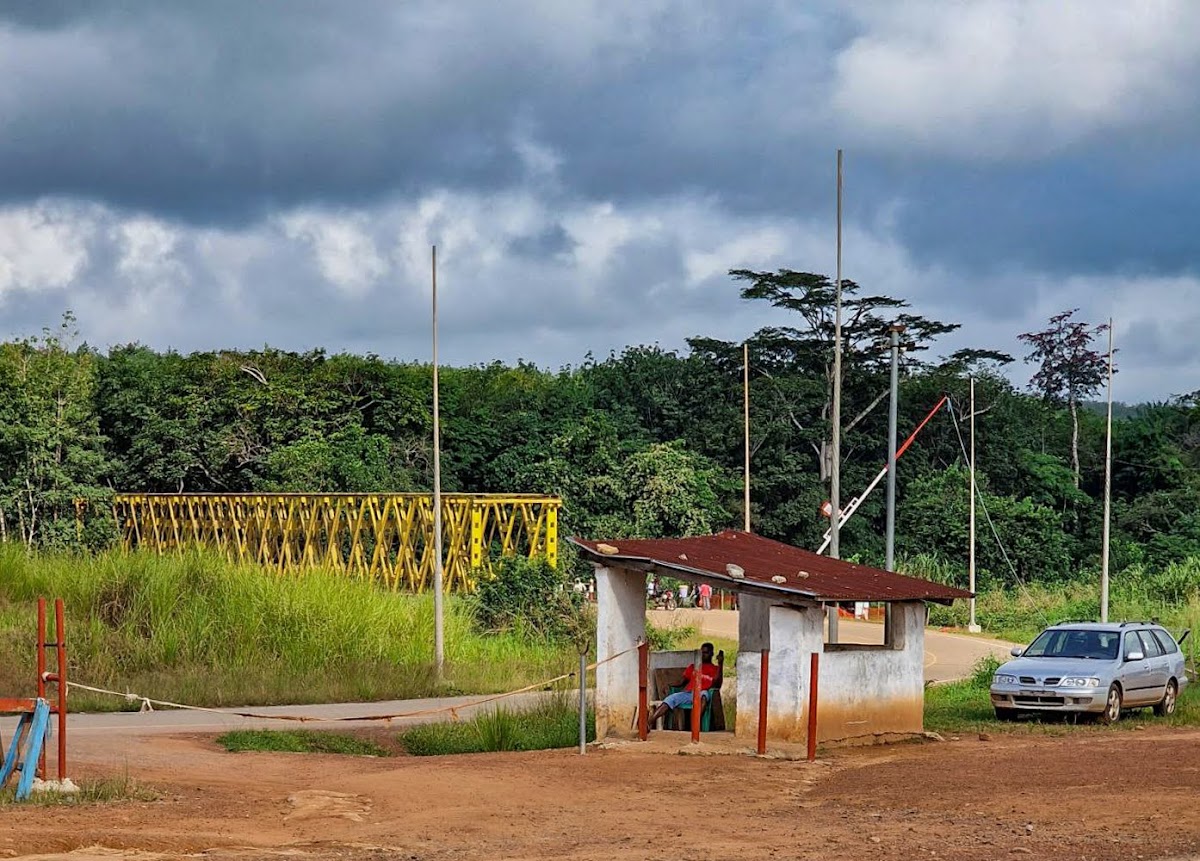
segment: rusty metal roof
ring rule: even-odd
[[[631,539],[596,541],[573,537],[569,538],[594,562],[635,562],[670,570],[684,579],[707,579],[717,587],[737,591],[739,586],[752,585],[815,601],[896,601],[921,600],[949,603],[958,598],[970,598],[972,592],[922,579],[835,559],[738,530],[727,530],[714,535],[673,539]],[[742,576],[734,576],[740,567]]]

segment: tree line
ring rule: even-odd
[[[94,545],[113,539],[105,505],[113,492],[426,492],[431,486],[431,368],[373,356],[268,350],[179,353],[130,344],[101,352],[79,343],[69,314],[60,328],[0,345],[0,537],[36,546]],[[1094,403],[1107,369],[1099,327],[1065,312],[1021,339],[1031,347],[1025,374],[1007,354],[980,348],[937,357],[938,339],[958,326],[914,314],[906,302],[844,282],[843,506],[873,478],[887,460],[888,327],[904,325],[898,424],[902,439],[945,394],[950,400],[899,462],[897,548],[901,557],[961,570],[966,555],[969,488],[964,456],[969,378],[975,378],[978,481],[981,493],[979,567],[982,586],[1092,577],[1100,549],[1105,417]],[[547,492],[564,498],[564,532],[609,538],[707,533],[742,524],[742,345],[697,336],[681,351],[641,345],[555,371],[520,362],[441,369],[443,487],[449,492]],[[830,279],[816,273],[732,271],[744,298],[776,305],[780,323],[750,336],[752,528],[771,538],[816,549],[829,522],[819,511],[828,494],[834,289]],[[1113,565],[1118,570],[1133,563],[1158,567],[1200,552],[1200,409],[1194,395],[1118,411],[1113,440]],[[881,491],[866,500],[842,532],[842,555],[877,564],[883,558],[884,498]]]

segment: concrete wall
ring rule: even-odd
[[[769,640],[755,644],[770,647],[768,687],[768,739],[798,743],[806,741],[811,652],[820,652],[818,691],[818,741],[837,741],[889,733],[910,733],[922,731],[925,606],[920,601],[893,604],[893,647],[840,645],[823,645],[823,611],[818,607],[755,606],[752,615],[769,618]],[[740,649],[738,660],[738,705],[737,736],[750,740],[757,736],[760,652]]]
[[[595,709],[597,739],[612,735],[627,737],[636,736],[636,728],[633,724],[638,702],[638,655],[635,647],[645,635],[646,586],[644,573],[618,567],[596,566],[597,625],[597,661],[603,661],[610,656],[626,650],[632,651],[596,668]]]

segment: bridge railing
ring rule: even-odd
[[[321,567],[376,580],[390,588],[421,591],[431,586],[433,578],[433,506],[430,494],[117,494],[112,507],[124,546],[166,553],[199,546],[217,549],[233,560],[289,569]],[[447,590],[468,591],[474,589],[473,571],[488,566],[495,555],[545,556],[552,565],[557,565],[559,498],[538,495],[442,494],[445,585]]]

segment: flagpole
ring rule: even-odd
[[[432,248],[432,362],[433,410],[433,527],[434,569],[434,661],[437,678],[441,680],[444,668],[444,586],[440,449],[439,369],[438,348],[437,259],[436,244]]]
[[[1113,324],[1110,316],[1108,327],[1109,342],[1108,361],[1107,421],[1103,511],[1102,555],[1101,560],[1101,622],[1108,622],[1109,598],[1109,572],[1111,497],[1112,432],[1113,390]]]

